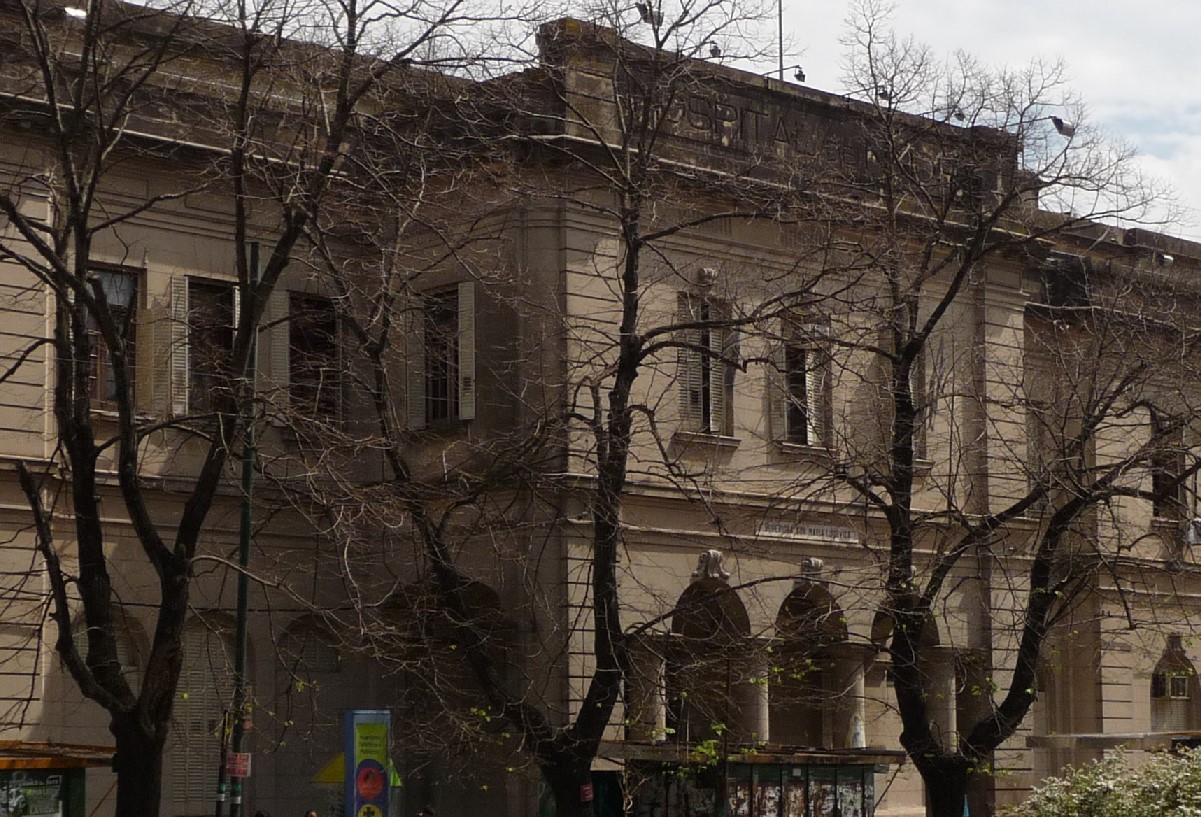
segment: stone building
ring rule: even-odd
[[[621,276],[632,246],[620,216],[632,188],[642,197],[638,328],[648,345],[630,401],[639,408],[621,514],[620,601],[631,667],[593,769],[598,813],[620,813],[623,786],[637,815],[735,814],[741,817],[922,813],[923,783],[901,751],[887,557],[897,524],[878,492],[898,493],[895,420],[902,391],[915,424],[906,441],[914,526],[913,584],[941,581],[915,647],[932,735],[952,747],[1003,700],[1021,658],[1021,627],[1042,543],[1056,529],[1048,593],[1064,596],[1037,666],[1031,711],[970,787],[973,814],[1015,801],[1038,778],[1119,745],[1160,748],[1201,728],[1192,621],[1196,614],[1193,335],[1199,245],[1038,210],[1038,191],[1011,132],[899,114],[883,99],[860,102],[643,46],[571,19],[541,28],[539,66],[489,83],[455,85],[497,116],[505,165],[431,194],[442,227],[469,237],[440,259],[428,233],[412,233],[401,342],[387,363],[397,383],[391,401],[416,478],[447,491],[552,424],[553,454],[542,461],[536,500],[499,513],[508,528],[463,525],[457,568],[473,580],[463,589],[519,694],[541,701],[554,724],[576,716],[595,668],[590,581],[596,448],[587,420],[603,409],[620,341]],[[453,728],[485,712],[450,635],[422,630],[433,660],[406,665],[377,646],[407,644],[428,574],[405,548],[415,522],[402,508],[391,531],[372,531],[357,574],[332,550],[340,535],[282,501],[313,461],[293,418],[336,416],[346,482],[362,487],[387,483],[347,326],[379,299],[364,282],[387,247],[360,248],[345,237],[346,279],[323,278],[319,258],[290,266],[263,312],[259,379],[265,471],[279,482],[262,494],[251,633],[255,761],[247,802],[274,813],[332,807],[342,709],[392,707],[399,807],[530,815],[539,805],[537,774],[510,761],[511,735],[494,729],[494,758],[456,759]],[[138,422],[203,413],[221,384],[204,353],[230,347],[239,310],[232,211],[217,191],[172,195],[94,239],[90,268],[136,349]],[[16,461],[48,469],[57,463],[52,359],[40,344],[56,317],[53,293],[11,257],[0,270],[6,380],[0,389],[5,537],[6,736],[29,742],[107,744],[104,714],[80,695],[56,658]],[[235,548],[240,494],[231,476],[203,533],[165,771],[165,814],[211,814],[223,718],[229,707],[234,581],[221,564]],[[101,501],[122,612],[119,648],[135,684],[153,624],[154,575],[140,560],[108,466]],[[139,463],[159,519],[179,518],[181,491],[206,455],[201,443],[166,428],[146,432]],[[179,162],[143,154],[106,180],[105,196],[130,207],[176,190]],[[37,129],[21,125],[9,88],[3,168],[9,190],[49,163]],[[91,384],[97,429],[113,423],[103,347]],[[641,98],[635,81],[657,67],[671,78]],[[90,772],[89,803],[105,801],[110,775]],[[386,231],[363,206],[353,227],[363,234]],[[18,199],[29,213],[49,205],[33,184]],[[650,156],[637,178],[610,171]],[[358,614],[368,633],[336,631]],[[69,540],[69,514],[53,518]],[[657,138],[638,143],[638,122]]]

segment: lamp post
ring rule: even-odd
[[[784,63],[783,40],[783,0],[777,0],[778,43],[778,77],[781,82],[784,78]]]
[[[249,341],[250,346],[245,376],[246,382],[242,403],[244,434],[242,465],[242,502],[240,524],[234,680],[232,745],[234,753],[239,755],[243,749],[247,716],[246,709],[246,680],[248,612],[248,575],[253,517],[252,495],[256,449],[256,437],[248,392],[253,393],[257,371],[257,331],[252,331]],[[252,242],[250,248],[248,284],[242,306],[254,313],[255,306],[254,299],[259,277],[260,249],[258,242]],[[232,777],[230,817],[239,817],[242,801],[245,777]]]
[[[230,750],[236,756],[241,755],[246,731],[246,690],[248,630],[248,580],[253,516],[252,498],[256,442],[251,403],[257,371],[257,331],[251,333],[241,404],[239,408],[243,419],[242,484],[235,632],[234,683],[233,698],[229,712],[232,719],[232,738]],[[228,781],[230,809],[230,817],[239,817],[244,793],[244,777],[227,774],[226,725],[223,721],[221,763],[218,773],[218,791],[216,801],[216,817],[222,817]],[[249,247],[248,281],[241,300],[241,309],[254,311],[260,264],[260,245],[254,241]]]

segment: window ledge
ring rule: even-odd
[[[90,411],[94,420],[98,422],[106,422],[117,423],[120,419],[120,414],[116,407],[107,406],[93,406]],[[155,419],[155,415],[145,411],[134,411],[134,421],[137,423],[146,423]]]
[[[798,461],[832,461],[833,453],[829,447],[821,445],[814,445],[783,440],[775,440],[774,444],[779,455],[784,459]]]
[[[419,432],[435,433],[440,432],[452,432],[460,430],[470,425],[473,421],[469,419],[464,419],[456,417],[456,418],[433,420],[435,421],[427,421],[422,427],[413,429],[414,431]]]
[[[740,438],[706,432],[681,431],[677,430],[673,433],[672,444],[679,447],[690,448],[699,447],[722,451],[733,451],[740,445]]]

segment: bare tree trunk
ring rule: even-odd
[[[116,814],[144,817],[157,817],[160,813],[164,748],[167,731],[165,725],[158,725],[147,733],[136,712],[115,716],[110,723],[110,730],[115,738],[116,750],[113,765],[117,778]]]
[[[560,757],[553,765],[544,765],[541,770],[544,779],[550,788],[555,801],[556,817],[590,817],[593,813],[593,803],[591,799],[585,802],[585,792],[592,793],[590,759]]]
[[[926,788],[928,817],[964,817],[970,764],[966,758],[957,755],[929,758],[918,767]]]

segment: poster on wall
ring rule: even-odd
[[[772,780],[765,780],[757,781],[755,785],[755,817],[779,817],[779,813],[781,794],[781,788],[778,779]]]
[[[390,713],[386,710],[351,710],[346,712],[344,723],[344,742],[346,762],[345,795],[345,814],[357,817],[388,817],[390,766],[388,756],[390,734]]]
[[[839,817],[837,807],[837,776],[835,771],[831,769],[814,768],[811,773],[810,780],[810,817]]]
[[[803,769],[793,769],[784,786],[783,801],[783,817],[806,817],[806,789]]]
[[[750,817],[751,811],[751,792],[750,781],[746,779],[736,779],[729,782],[729,814],[733,817]]]
[[[0,817],[63,817],[64,779],[61,774],[33,771],[14,771],[0,776]]]
[[[839,776],[838,785],[838,797],[840,813],[840,817],[863,817],[863,803],[862,780],[860,776],[851,777],[845,772]]]

